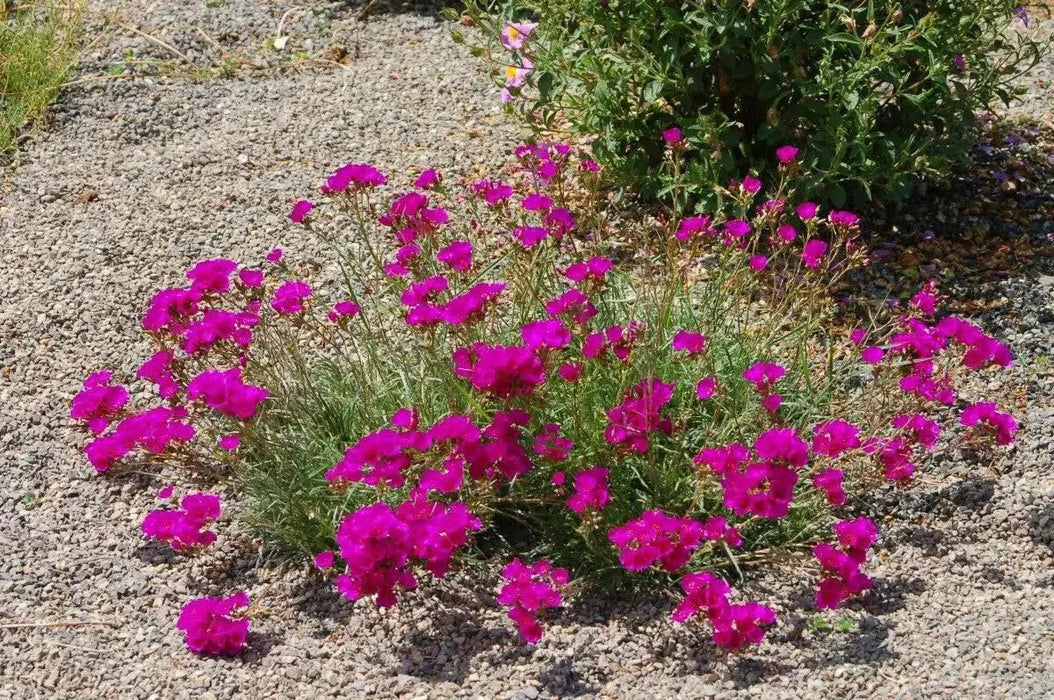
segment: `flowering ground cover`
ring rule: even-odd
[[[869,308],[866,316],[853,315],[857,298],[836,305],[827,288],[868,260],[856,214],[793,199],[800,168],[793,145],[777,149],[781,178],[770,190],[754,176],[728,184],[726,212],[683,215],[649,223],[605,207],[595,162],[573,145],[559,143],[517,147],[510,183],[484,177],[456,189],[432,168],[419,173],[411,188],[377,201],[389,178],[374,165],[350,162],[335,169],[320,186],[321,201],[296,200],[288,217],[329,245],[343,281],[327,303],[276,247],[257,268],[222,257],[200,261],[186,271],[187,284],[157,291],[140,321],[156,348],[134,376],[155,388],[161,405],[139,407],[109,370],[93,373],[73,400],[69,416],[86,427],[85,457],[99,475],[139,469],[178,479],[179,469],[229,476],[255,527],[273,545],[310,555],[343,596],[390,608],[427,573],[441,580],[480,533],[499,539],[489,558],[515,553],[497,597],[525,642],[537,643],[544,634],[541,620],[576,590],[679,585],[685,595],[671,616],[676,623],[706,618],[715,644],[734,650],[761,642],[778,615],[760,601],[735,602],[727,576],[793,546],[810,545],[821,570],[813,599],[816,610],[834,609],[874,585],[862,569],[880,530],[867,516],[850,517],[858,495],[885,481],[906,487],[951,426],[965,431],[945,444],[1011,445],[1019,423],[993,400],[960,393],[958,374],[1012,366],[1011,349],[964,318],[941,315],[938,285],[930,281],[912,296],[905,311]],[[145,515],[143,533],[180,551],[201,551],[215,542],[220,497],[197,492]],[[241,591],[233,603],[207,598],[188,602],[179,621],[191,650],[207,654],[238,654],[247,642],[248,620],[230,615],[249,601]],[[678,129],[664,133],[674,173],[686,147]],[[638,250],[614,264],[618,236],[638,241]]]

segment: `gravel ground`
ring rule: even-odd
[[[412,595],[389,613],[349,604],[305,572],[267,568],[248,539],[223,535],[214,549],[189,563],[143,544],[137,528],[159,485],[145,480],[97,478],[81,459],[66,416],[68,399],[88,372],[101,365],[127,369],[143,349],[135,331],[139,312],[154,289],[171,283],[197,258],[223,254],[255,261],[276,243],[309,262],[317,252],[283,221],[290,202],[345,159],[371,160],[399,176],[432,164],[453,175],[502,161],[513,135],[499,117],[496,92],[427,11],[376,9],[364,25],[349,4],[195,0],[183,3],[127,2],[104,24],[75,85],[60,100],[51,126],[24,149],[19,166],[6,173],[0,215],[0,442],[3,456],[0,510],[0,697],[419,697],[680,696],[853,697],[930,696],[1040,698],[1054,696],[1054,482],[1049,474],[1054,425],[1054,265],[1044,257],[985,290],[1002,304],[981,319],[1017,348],[1017,393],[1006,396],[1026,423],[1018,447],[999,463],[950,457],[929,470],[917,489],[893,501],[879,556],[870,568],[879,586],[847,612],[855,627],[848,633],[812,631],[798,609],[811,595],[802,578],[775,572],[751,584],[751,593],[786,610],[769,643],[743,658],[717,655],[708,641],[664,621],[670,606],[665,600],[581,601],[555,620],[536,649],[520,646],[491,598],[457,580]],[[239,660],[200,660],[186,652],[173,623],[180,605],[193,595],[228,593],[243,585],[269,614],[255,623],[251,651]],[[11,627],[72,620],[112,624]],[[1027,105],[1032,114],[1049,110],[1050,95]],[[283,16],[284,53],[271,49]]]

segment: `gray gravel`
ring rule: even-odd
[[[933,467],[916,490],[894,501],[898,512],[884,524],[883,551],[870,568],[880,585],[847,613],[856,626],[848,633],[810,631],[805,625],[810,592],[799,573],[775,572],[751,584],[749,592],[781,608],[781,622],[765,646],[744,657],[721,657],[706,640],[664,621],[670,605],[662,600],[581,601],[551,623],[539,647],[521,647],[486,592],[455,580],[408,596],[398,608],[382,614],[368,605],[353,606],[301,571],[276,570],[260,563],[254,544],[227,527],[214,549],[190,563],[143,544],[137,526],[160,484],[94,476],[80,457],[66,417],[68,399],[88,372],[101,365],[129,369],[143,348],[135,330],[139,311],[155,288],[175,282],[188,263],[213,254],[256,260],[277,243],[305,261],[317,252],[283,221],[291,200],[316,185],[322,173],[349,159],[372,161],[400,176],[430,164],[454,174],[502,161],[513,135],[499,115],[496,91],[428,13],[377,11],[366,25],[356,21],[357,5],[236,0],[152,3],[142,0],[119,7],[118,19],[169,44],[170,49],[111,23],[91,50],[78,84],[64,93],[49,128],[24,149],[19,166],[6,174],[0,220],[0,624],[77,620],[113,622],[112,626],[0,628],[0,697],[424,697],[679,696],[852,697],[931,696],[1040,698],[1054,696],[1054,483],[1049,466],[1054,430],[1054,368],[1049,359],[1054,335],[1054,273],[1048,260],[993,288],[1009,305],[983,321],[1012,343],[1020,353],[1015,375],[1028,396],[1021,444],[1001,462],[947,460]],[[254,625],[251,650],[242,660],[200,660],[186,652],[173,623],[180,605],[193,595],[227,593],[244,586],[269,614]],[[270,49],[283,13],[297,7],[286,21],[287,49],[321,57],[333,43],[346,47],[346,67],[294,63]],[[234,53],[246,65],[228,78],[206,75]],[[172,66],[173,49],[192,63]]]

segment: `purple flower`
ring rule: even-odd
[[[308,200],[304,199],[299,199],[293,206],[288,218],[294,223],[300,224],[305,221],[314,207],[314,204]]]
[[[665,143],[671,147],[679,144],[683,137],[683,133],[681,129],[675,125],[666,129],[662,133],[662,138]]]
[[[776,155],[779,161],[784,164],[788,164],[794,161],[799,153],[799,149],[797,147],[790,145],[785,145],[780,147],[776,151]]]

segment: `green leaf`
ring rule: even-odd
[[[658,80],[653,80],[646,84],[642,96],[645,102],[653,102],[661,95],[663,88],[663,83]]]

